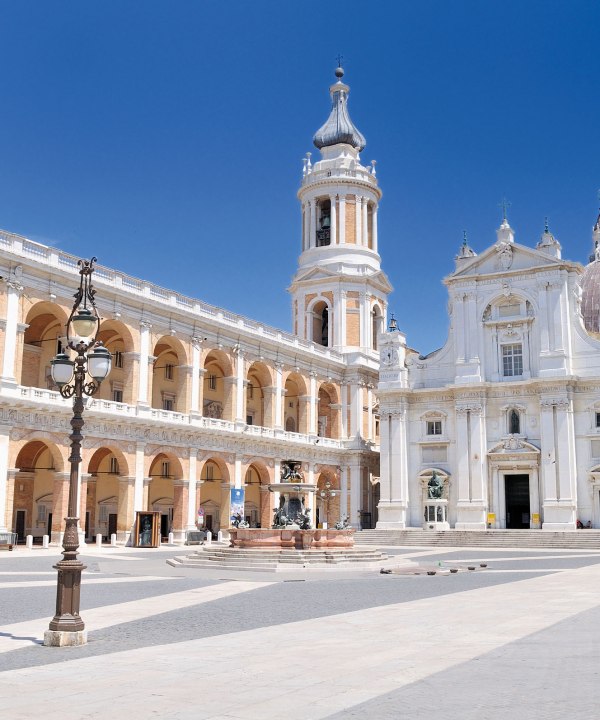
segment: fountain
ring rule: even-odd
[[[310,493],[316,493],[317,484],[304,482],[300,461],[289,460],[281,463],[281,474],[279,483],[269,484],[268,489],[275,495],[277,506],[274,510],[273,528],[248,528],[238,527],[230,530],[230,534],[232,547],[245,548],[269,548],[308,549],[343,548],[354,547],[354,530],[348,526],[347,519],[337,523],[335,529],[312,528],[308,498]]]

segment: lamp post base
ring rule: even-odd
[[[66,631],[46,630],[44,635],[43,646],[56,647],[81,646],[87,644],[87,630],[77,631]]]

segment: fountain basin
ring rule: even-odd
[[[235,528],[230,530],[231,546],[241,548],[282,548],[306,550],[313,548],[345,548],[354,546],[354,528],[348,528],[343,530],[327,529],[317,529],[303,530],[291,528]]]

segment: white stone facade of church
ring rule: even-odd
[[[456,270],[444,280],[449,294],[450,331],[445,346],[424,357],[409,349],[403,333],[393,330],[382,335],[379,393],[381,425],[381,493],[378,528],[424,527],[433,529],[540,528],[550,530],[571,530],[579,525],[600,528],[600,340],[598,334],[598,257],[584,269],[580,264],[562,259],[560,246],[547,227],[535,249],[516,243],[513,231],[504,217],[494,244],[477,256],[465,241],[456,259]],[[600,242],[600,217],[594,229],[594,243]]]

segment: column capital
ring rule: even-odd
[[[144,330],[149,330],[152,328],[152,324],[148,321],[144,320],[140,320],[139,324],[143,331]]]
[[[13,292],[17,294],[21,294],[24,290],[24,286],[20,283],[18,279],[14,277],[10,277],[5,279],[5,283]]]

